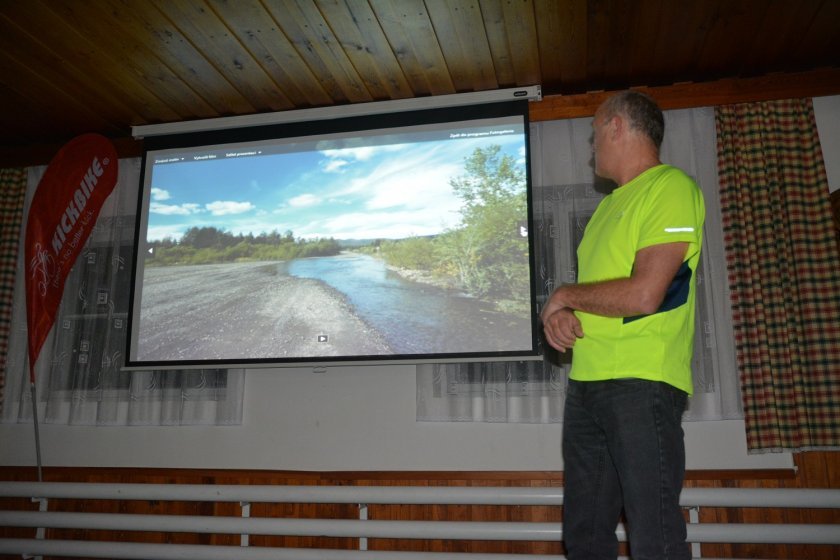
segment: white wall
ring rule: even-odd
[[[831,192],[840,189],[840,96],[813,98],[814,109],[825,163],[829,184]]]
[[[218,427],[111,428],[41,425],[43,463],[47,466],[89,466],[307,470],[561,470],[560,425],[542,425],[459,423],[415,423],[415,379],[413,366],[381,366],[365,368],[330,368],[323,374],[307,369],[257,369],[247,372],[244,424],[240,426]],[[747,456],[742,422],[699,422],[686,424],[689,469],[787,467],[791,465],[789,454]],[[33,465],[35,460],[32,425],[0,425],[0,465]],[[722,457],[720,449],[731,450]]]
[[[241,426],[215,427],[116,428],[40,425],[44,466],[90,466],[305,470],[325,471],[338,470],[562,470],[559,425],[423,423],[415,422],[415,378],[412,366],[379,366],[362,368],[330,368],[320,374],[308,369],[260,369],[247,372],[244,422]],[[746,450],[743,421],[720,421],[686,423],[687,459],[689,469],[774,468],[793,466],[790,454],[749,455]],[[840,187],[840,96],[815,99],[815,110],[832,190]],[[35,465],[35,455],[32,424],[0,425],[0,465]]]

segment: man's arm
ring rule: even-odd
[[[627,317],[654,313],[662,303],[668,288],[684,260],[688,246],[687,241],[655,245],[639,250],[636,254],[632,275],[626,278],[590,283],[565,285],[555,290],[541,314],[547,341],[556,349],[564,351],[573,345],[575,339],[583,336],[579,321],[570,311],[578,310],[608,317]]]

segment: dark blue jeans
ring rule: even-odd
[[[685,471],[684,442],[681,420],[687,401],[686,393],[664,383],[635,379],[592,382],[570,381],[565,407],[563,442],[564,466],[564,500],[563,535],[569,560],[617,558],[618,544],[615,533],[622,509],[625,513],[632,560],[665,559],[691,559],[690,549],[686,542],[686,525],[679,501]]]

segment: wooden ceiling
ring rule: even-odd
[[[130,126],[541,84],[545,96],[754,76],[840,67],[840,0],[0,0],[0,147],[9,150],[39,144],[60,144],[83,132],[98,132],[112,138],[129,137]]]

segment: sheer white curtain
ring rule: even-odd
[[[39,420],[49,423],[81,425],[126,425],[241,424],[244,389],[244,370],[194,370],[129,372],[121,370],[124,358],[133,254],[135,217],[140,171],[140,159],[120,159],[118,183],[105,204],[86,244],[68,278],[55,325],[43,348],[37,365],[36,382],[38,394]],[[21,245],[16,278],[9,348],[6,364],[6,386],[1,421],[6,422],[32,421],[32,407],[28,379],[27,336],[25,302],[23,250]],[[46,167],[30,167],[22,232],[31,199]]]
[[[742,418],[741,402],[736,368],[718,196],[714,114],[711,108],[665,112],[666,132],[662,152],[663,161],[680,167],[695,178],[705,194],[707,210],[706,230],[699,276],[695,352],[693,364],[695,392],[686,415],[687,420]],[[576,248],[588,220],[600,200],[612,187],[594,176],[591,160],[591,118],[535,123],[531,125],[533,195],[539,304],[543,303],[556,285],[576,281]],[[424,364],[417,367],[417,421],[471,421],[545,423],[561,421],[570,356],[547,349],[544,361],[453,364]]]

